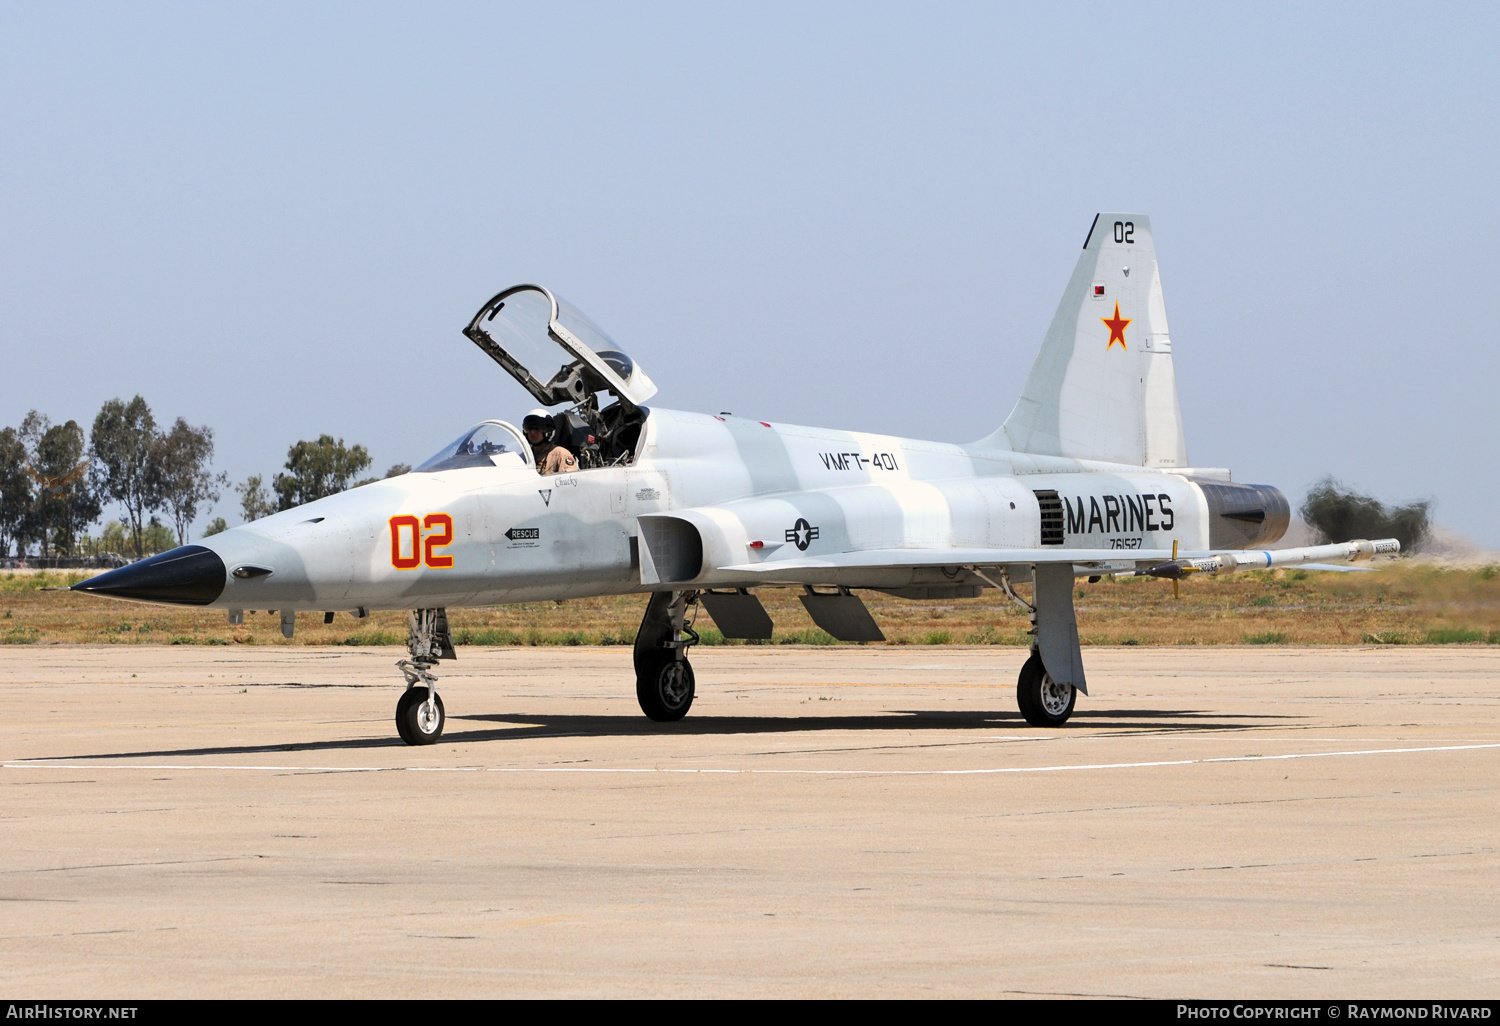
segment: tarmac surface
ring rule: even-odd
[[[798,996],[1495,997],[1500,982],[1500,649],[1481,647],[1374,649],[1086,649],[1092,694],[1061,731],[1030,729],[1015,711],[1014,680],[1024,652],[1005,648],[726,648],[697,650],[698,702],[681,724],[652,725],[636,709],[628,649],[463,649],[440,677],[449,717],[443,744],[411,749],[395,739],[396,649],[57,646],[11,650],[0,675],[9,726],[0,754],[0,989],[12,998],[153,997]]]

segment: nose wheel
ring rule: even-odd
[[[398,701],[395,717],[398,734],[408,745],[425,745],[434,743],[441,738],[445,722],[445,712],[441,697],[434,690],[424,686],[415,686],[407,689]]]

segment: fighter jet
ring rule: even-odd
[[[657,389],[643,369],[589,319],[541,285],[515,284],[486,301],[462,332],[527,390],[543,410],[526,419],[531,435],[498,418],[473,425],[411,472],[299,506],[81,582],[74,590],[128,599],[222,608],[236,625],[248,610],[278,610],[283,634],[292,638],[298,613],[407,610],[409,657],[398,662],[406,686],[395,711],[399,736],[412,745],[441,738],[446,716],[433,669],[455,655],[446,611],[459,607],[636,593],[647,597],[633,652],[638,701],[651,720],[676,722],[688,712],[696,692],[690,656],[700,606],[727,638],[768,639],[774,628],[756,590],[794,586],[815,623],[841,642],[884,640],[859,591],[943,602],[998,590],[1030,615],[1032,647],[1017,677],[1017,702],[1026,722],[1045,729],[1064,725],[1087,686],[1073,604],[1075,578],[1138,574],[1167,579],[1298,564],[1330,568],[1400,551],[1394,539],[1270,550],[1289,525],[1288,499],[1274,486],[1233,482],[1229,469],[1191,465],[1185,443],[1163,294],[1149,219],[1144,215],[1098,214],[1018,401],[994,433],[964,445],[647,407]],[[564,446],[574,462],[538,464],[537,452]]]

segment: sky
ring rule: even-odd
[[[1153,220],[1190,459],[1301,497],[1325,473],[1389,502],[1431,498],[1439,524],[1499,549],[1496,388],[1500,381],[1496,184],[1500,158],[1500,7],[1493,5],[687,4],[542,4],[0,4],[0,426],[18,425],[29,409],[88,426],[104,400],[142,394],[164,425],[179,416],[214,428],[217,466],[235,480],[278,471],[292,442],[326,433],[368,446],[376,467],[419,462],[476,420],[521,417],[531,398],[459,333],[477,307],[506,284],[533,280],[554,289],[603,325],[661,387],[653,405],[964,443],[990,433],[1011,410],[1097,210],[1142,211]],[[231,492],[209,514],[240,520]]]

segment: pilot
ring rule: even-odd
[[[539,473],[543,475],[575,471],[577,467],[576,459],[569,450],[551,440],[554,430],[554,422],[544,409],[535,409],[526,415],[521,426],[531,447]]]

